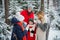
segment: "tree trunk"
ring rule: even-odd
[[[46,40],[48,40],[49,31],[50,27],[50,22],[47,30],[46,33]],[[47,9],[49,9],[49,0],[47,0]],[[48,13],[48,12],[47,11],[47,13]]]
[[[44,0],[41,0],[41,11],[44,11]]]
[[[8,16],[9,12],[9,8],[8,3],[9,0],[4,0],[5,6],[5,23],[9,24]]]

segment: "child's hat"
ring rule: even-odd
[[[23,21],[24,20],[24,16],[21,15],[20,12],[17,12],[15,16],[19,21]]]

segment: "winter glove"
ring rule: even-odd
[[[31,32],[32,33],[34,33],[33,29]]]

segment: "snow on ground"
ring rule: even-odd
[[[60,40],[60,30],[55,29],[51,28],[50,29],[48,39],[49,40]]]

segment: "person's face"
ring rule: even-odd
[[[28,12],[31,12],[32,10],[32,8],[30,6],[28,9]]]
[[[29,21],[29,24],[32,25],[34,23],[31,21]]]

